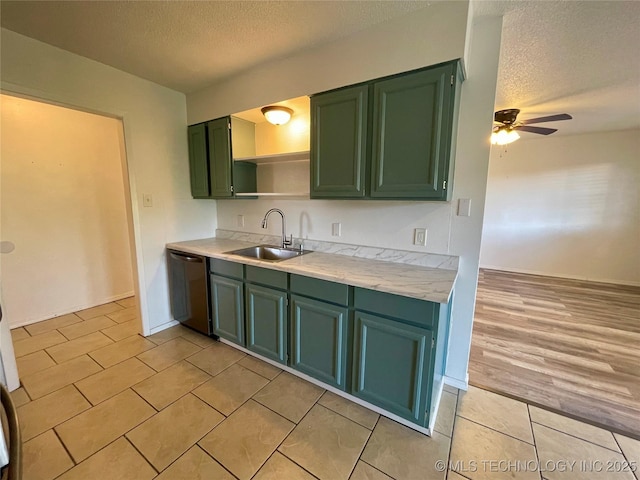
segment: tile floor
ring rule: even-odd
[[[24,438],[24,480],[77,479],[147,479],[294,480],[298,479],[347,480],[401,480],[513,478],[532,479],[637,479],[629,466],[640,464],[640,442],[472,386],[467,393],[446,386],[435,431],[431,438],[423,435],[239,351],[178,326],[144,339],[138,333],[135,299],[127,299],[12,330],[22,387],[11,394],[17,404]]]

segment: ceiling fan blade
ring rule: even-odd
[[[514,130],[518,130],[526,132],[539,134],[544,135],[549,135],[557,131],[557,129],[547,128],[543,127],[527,126],[523,125],[521,126],[517,126],[513,127]]]
[[[551,122],[555,121],[568,120],[572,119],[572,115],[566,114],[560,114],[542,117],[535,118],[521,121],[520,123],[523,125],[527,125],[537,123]]]

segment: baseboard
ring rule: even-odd
[[[175,320],[171,321],[155,327],[151,329],[149,335],[151,335],[159,332],[172,327],[181,323]]]
[[[467,372],[466,376],[466,380],[464,381],[451,377],[448,376],[444,376],[444,383],[452,387],[457,388],[461,390],[467,391],[468,390],[469,382],[469,376]]]
[[[633,286],[640,286],[640,282],[624,281],[611,279],[595,278],[589,277],[555,273],[524,269],[510,268],[502,266],[480,265],[479,269],[484,269],[508,272],[542,276],[575,280],[598,283],[602,283],[618,285]]]
[[[117,301],[134,296],[136,292],[132,291],[131,292],[112,296],[101,300],[97,303],[88,304],[75,306],[53,315],[49,315],[16,323],[10,323],[10,329],[13,329],[29,325],[69,314],[86,309]]]

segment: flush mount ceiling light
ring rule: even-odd
[[[267,121],[275,125],[282,125],[287,123],[290,119],[293,113],[292,109],[282,106],[264,106],[261,110]]]
[[[516,131],[509,127],[503,126],[493,131],[491,137],[491,143],[495,145],[504,145],[509,144],[519,139],[520,135]]]

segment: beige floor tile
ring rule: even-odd
[[[632,471],[616,471],[615,465],[622,465],[626,462],[622,454],[538,424],[533,424],[533,428],[540,464],[546,470],[541,473],[546,480],[589,480],[597,478],[599,480],[635,480]],[[563,470],[555,467],[562,464],[570,466],[575,461],[574,467]]]
[[[176,480],[181,479],[188,480],[235,480],[235,478],[229,473],[198,446],[194,446],[168,468],[158,476],[155,480]]]
[[[188,361],[213,376],[217,375],[222,371],[246,356],[244,353],[236,349],[220,343],[211,346],[187,358]]]
[[[371,430],[373,429],[380,415],[368,409],[349,400],[339,396],[327,390],[320,399],[318,403],[338,413]]]
[[[127,308],[136,306],[137,305],[137,301],[135,296],[131,296],[117,301],[114,303],[117,303],[123,307]]]
[[[455,425],[450,460],[453,465],[457,465],[458,472],[474,480],[479,479],[509,479],[514,478],[529,480],[539,480],[539,472],[525,468],[518,472],[505,467],[493,466],[486,462],[493,461],[500,461],[514,464],[519,461],[521,465],[535,465],[536,459],[536,453],[533,445],[524,442],[468,420],[457,416]],[[475,461],[476,469],[471,465]]]
[[[12,342],[15,342],[23,339],[28,338],[31,336],[23,327],[19,327],[17,328],[11,329],[11,334]]]
[[[60,344],[67,342],[67,339],[57,331],[52,331],[37,335],[14,342],[14,352],[16,357],[20,357]]]
[[[445,384],[444,385],[443,390],[453,394],[458,395],[459,391],[458,389],[449,385]]]
[[[206,348],[210,346],[219,342],[212,338],[204,334],[197,332],[186,327],[182,327],[180,336],[185,339],[203,348]]]
[[[355,470],[349,480],[393,480],[392,478],[364,462],[359,461],[356,466]]]
[[[39,399],[28,403],[17,409],[22,432],[22,440],[26,441],[77,415],[91,407],[86,400],[72,384],[57,391]]]
[[[255,400],[297,424],[302,418],[311,408],[325,391],[321,388],[308,382],[285,372],[283,372],[264,388],[254,396]]]
[[[157,371],[161,371],[201,350],[202,348],[180,337],[176,338],[143,353],[137,356],[138,358]]]
[[[125,438],[120,438],[72,469],[59,478],[60,480],[149,480],[155,477],[156,472]]]
[[[467,477],[463,477],[463,476],[453,471],[449,471],[447,476],[447,480],[467,480]]]
[[[95,317],[109,314],[123,309],[123,307],[113,302],[75,312],[75,314],[84,320],[87,320]]]
[[[612,433],[608,431],[576,420],[541,409],[533,406],[529,406],[531,418],[531,421],[591,442],[618,452],[620,451]]]
[[[74,466],[73,462],[58,439],[52,429],[23,444],[23,451],[22,464],[24,469],[23,474],[23,479],[51,480],[68,470]]]
[[[98,316],[85,321],[84,321],[58,329],[58,331],[64,335],[67,339],[72,340],[109,327],[117,325],[114,321],[105,316]]]
[[[238,362],[238,364],[253,371],[266,378],[270,380],[274,379],[282,370],[281,369],[259,359],[251,356],[252,355],[247,355]]]
[[[107,368],[117,364],[127,359],[135,356],[157,346],[141,336],[133,336],[89,353],[90,356],[100,364],[103,368]]]
[[[640,441],[618,434],[614,434],[615,437],[621,448],[624,455],[628,462],[635,464],[636,470],[636,477],[640,479]]]
[[[184,453],[222,421],[225,417],[195,396],[188,394],[137,427],[126,435],[133,444],[158,471],[162,471]]]
[[[70,314],[62,315],[51,319],[42,321],[26,326],[25,328],[29,334],[33,336],[38,335],[82,321],[83,319],[72,313]]]
[[[137,306],[133,306],[131,307],[125,308],[121,310],[107,314],[108,317],[113,320],[117,323],[122,323],[127,322],[133,320],[139,320],[139,312]]]
[[[58,363],[61,363],[76,357],[93,351],[105,346],[113,343],[114,342],[100,332],[95,332],[69,341],[63,344],[57,345],[46,349],[47,353]]]
[[[31,400],[23,387],[20,387],[10,393],[15,407],[17,408],[30,402]]]
[[[447,461],[450,443],[450,438],[435,431],[431,437],[422,434],[386,418],[381,417],[362,455],[362,460],[395,479],[400,480],[428,480],[444,479],[446,472],[439,472],[435,466],[437,461]]]
[[[176,325],[166,329],[154,334],[147,337],[146,338],[158,345],[165,343],[173,339],[180,337],[182,332],[182,325]]]
[[[453,432],[453,427],[456,411],[457,395],[451,393],[446,391],[443,391],[434,428],[438,432],[451,437]]]
[[[457,414],[465,418],[529,443],[533,442],[528,410],[526,404],[485,390],[470,386],[468,392],[460,392],[458,399]]]
[[[295,425],[277,414],[251,400],[249,400],[199,442],[199,445],[232,473],[241,480],[248,480],[254,475],[292,429]]]
[[[22,377],[21,381],[30,396],[34,400],[91,375],[102,370],[100,366],[86,354],[60,364],[30,375]]]
[[[156,413],[154,409],[131,390],[127,390],[56,427],[55,429],[75,461],[80,462],[115,440]]]
[[[138,319],[134,319],[102,330],[102,332],[110,338],[115,341],[119,341],[131,336],[139,334],[141,331],[141,324]]]
[[[158,410],[163,409],[184,395],[191,391],[211,378],[209,375],[196,367],[186,362],[182,361],[155,375],[139,383],[132,388]]]
[[[20,378],[32,374],[50,367],[56,365],[52,358],[43,350],[38,351],[16,359],[19,374]]]
[[[322,480],[347,480],[351,473],[371,433],[368,429],[320,405],[315,405],[278,449],[283,454],[317,477]]]
[[[278,452],[275,452],[252,479],[255,480],[315,480],[315,477],[308,473],[302,468]]]
[[[155,371],[135,358],[131,358],[105,370],[99,372],[76,383],[76,386],[89,401],[94,405],[99,403],[154,375]]]
[[[229,415],[270,381],[259,375],[236,364],[230,367],[218,375],[194,390],[194,394],[227,416]]]

